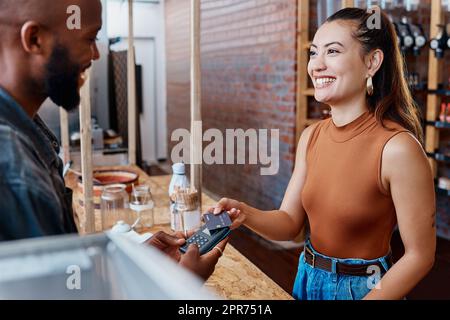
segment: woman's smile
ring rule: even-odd
[[[337,79],[335,77],[329,76],[322,76],[320,77],[314,77],[314,87],[317,89],[322,89],[327,88],[331,86],[335,83]]]

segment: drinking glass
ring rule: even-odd
[[[120,184],[116,184],[114,185],[109,185],[104,187],[101,197],[101,205],[102,229],[107,230],[111,229],[118,221],[123,221],[126,223],[131,224],[133,221],[131,216],[129,212],[129,197],[126,191],[126,185]]]
[[[136,213],[136,219],[131,228],[138,230],[147,229],[153,227],[154,223],[154,203],[152,195],[150,190],[150,186],[146,185],[142,185],[136,186],[133,185],[131,196],[130,208]]]

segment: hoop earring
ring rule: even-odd
[[[366,90],[367,88],[367,94],[370,96],[372,96],[374,92],[374,89],[372,76],[369,76],[367,79]]]

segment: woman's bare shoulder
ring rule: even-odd
[[[314,131],[319,127],[323,126],[328,121],[330,121],[330,119],[324,119],[326,120],[321,120],[307,127],[303,130],[299,140],[298,145],[299,149],[302,146],[306,148],[306,144],[307,145],[310,138]]]
[[[297,146],[296,157],[296,159],[297,167],[300,163],[303,167],[304,162],[306,159],[306,154],[308,146],[308,144],[314,131],[315,131],[318,126],[320,126],[322,121],[313,124],[309,126],[303,130],[299,139]]]
[[[389,140],[386,144],[384,152],[390,154],[393,156],[401,156],[411,154],[411,155],[419,153],[425,155],[423,148],[420,143],[414,135],[409,132],[399,132]]]
[[[383,166],[388,169],[392,169],[396,170],[400,168],[415,170],[429,166],[425,152],[418,140],[409,132],[400,132],[394,136],[386,143],[383,153]]]

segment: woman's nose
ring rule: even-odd
[[[313,71],[322,71],[326,69],[326,63],[322,55],[317,55],[315,58],[310,60],[310,66]]]

